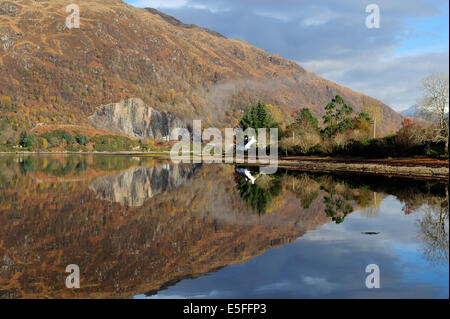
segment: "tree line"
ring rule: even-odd
[[[416,108],[416,113],[429,120],[428,124],[416,124],[409,118],[405,118],[399,130],[395,133],[387,136],[379,137],[378,128],[383,120],[383,110],[377,106],[368,106],[362,111],[356,114],[353,107],[347,103],[341,96],[337,95],[324,107],[324,114],[320,121],[312,113],[309,108],[302,108],[296,114],[293,122],[282,129],[280,124],[275,121],[268,105],[261,101],[246,110],[238,125],[243,129],[252,128],[279,128],[279,151],[283,156],[299,155],[345,156],[360,157],[378,157],[427,156],[448,159],[448,139],[449,135],[448,114],[448,75],[442,74],[433,74],[422,81],[423,96]]]

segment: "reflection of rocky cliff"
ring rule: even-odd
[[[0,162],[0,182],[3,188],[0,196],[0,298],[127,298],[147,292],[153,293],[184,278],[195,278],[230,264],[243,263],[263,253],[272,247],[277,247],[293,241],[307,232],[331,221],[325,214],[323,186],[362,203],[373,193],[336,183],[331,177],[324,177],[317,182],[305,176],[283,177],[281,194],[267,204],[267,213],[260,216],[243,200],[236,186],[233,166],[205,165],[195,171],[178,169],[170,179],[184,173],[193,175],[187,183],[183,177],[178,178],[179,186],[164,191],[164,167],[155,167],[153,172],[144,173],[137,169],[128,170],[137,185],[141,181],[150,181],[152,195],[159,191],[159,195],[151,197],[140,206],[127,206],[113,202],[105,204],[91,189],[98,181],[88,180],[62,183],[42,180],[39,184],[28,175],[23,175],[18,167],[9,169],[4,162]],[[65,287],[65,267],[70,264],[79,264],[81,273],[81,290],[70,290]],[[121,184],[116,177],[110,176],[118,188]],[[122,173],[120,179],[126,179]]]
[[[173,165],[163,164],[165,165],[157,165],[150,167],[140,167],[134,168],[116,175],[97,178],[90,184],[89,188],[101,199],[123,204],[127,206],[134,207],[142,206],[144,202],[156,195],[167,191],[184,184],[192,175],[195,168],[191,166]]]
[[[171,191],[166,191],[145,201],[141,207],[124,206],[118,203],[105,204],[90,189],[92,180],[73,183],[37,183],[20,175],[17,184],[5,192],[5,196],[14,202],[5,202],[0,209],[0,297],[8,298],[77,297],[130,297],[150,291],[157,291],[168,285],[184,278],[197,277],[230,264],[243,263],[271,248],[291,242],[309,230],[325,223],[329,220],[322,212],[322,204],[318,201],[307,211],[299,209],[298,200],[288,193],[282,195],[270,215],[260,216],[250,211],[235,188],[234,171],[232,166],[211,165],[200,168],[188,182]],[[65,267],[72,263],[80,266],[82,289],[70,290],[65,287]],[[137,175],[140,170],[131,170]]]

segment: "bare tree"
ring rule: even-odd
[[[373,196],[372,200],[371,200],[361,213],[363,217],[370,218],[375,218],[380,216],[380,207],[381,203],[384,198],[383,194],[375,192],[373,192]]]
[[[419,222],[419,226],[421,231],[420,236],[424,243],[424,247],[423,251],[426,258],[433,263],[437,264],[444,263],[448,263],[449,259],[449,219],[448,196],[448,188],[446,191],[446,198],[441,200],[441,202],[434,205],[429,205],[425,206],[425,213],[423,217]]]
[[[423,94],[417,106],[417,112],[425,118],[438,124],[441,131],[442,136],[445,140],[446,144],[446,150],[448,150],[448,138],[449,132],[448,119],[446,119],[446,115],[449,110],[449,75],[445,73],[433,73],[422,80],[420,87],[423,92]]]
[[[365,112],[368,113],[370,117],[373,122],[373,138],[376,138],[377,133],[377,124],[381,124],[383,120],[383,112],[381,108],[377,106],[368,106],[365,108]]]

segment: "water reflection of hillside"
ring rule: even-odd
[[[2,188],[0,195],[0,294],[4,297],[128,297],[148,291],[156,292],[185,278],[195,278],[231,264],[244,263],[274,247],[282,246],[325,224],[345,217],[344,212],[338,211],[340,198],[355,210],[366,209],[376,210],[381,198],[392,194],[406,206],[404,213],[413,213],[425,204],[433,208],[448,199],[448,185],[440,182],[341,176],[281,171],[275,176],[258,176],[254,184],[241,182],[232,166],[220,165],[206,165],[199,167],[166,165],[160,162],[122,157],[73,158],[65,157],[48,158],[34,157],[22,162],[14,159],[0,162],[0,181]],[[72,263],[79,264],[83,274],[81,291],[69,291],[64,286],[65,266]],[[428,242],[434,245],[433,236],[435,227],[428,227]],[[438,213],[428,224],[433,226],[441,218]],[[336,214],[327,213],[328,206],[335,210]]]
[[[103,177],[99,177],[92,181],[89,187],[92,191],[96,193],[100,199],[123,204],[127,206],[136,207],[142,206],[144,202],[156,195],[173,189],[187,182],[192,176],[195,170],[195,166],[188,166],[163,164],[150,167],[137,167],[118,174]]]

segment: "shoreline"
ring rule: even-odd
[[[381,175],[397,177],[418,178],[449,180],[449,161],[426,158],[406,158],[384,159],[344,158],[320,157],[292,157],[281,157],[278,161],[278,168],[291,170],[308,171],[335,173],[352,173],[376,175]],[[0,152],[0,155],[77,155],[120,156],[135,156],[139,157],[152,156],[170,160],[170,152],[165,151],[159,152]],[[258,163],[242,163],[241,166],[248,167],[255,167],[262,165]]]
[[[304,161],[292,161],[280,160],[277,167],[293,170],[315,171],[324,172],[352,173],[389,176],[395,177],[418,178],[434,179],[445,180],[449,180],[449,168],[447,167],[410,166],[391,165],[371,163],[343,163]]]

